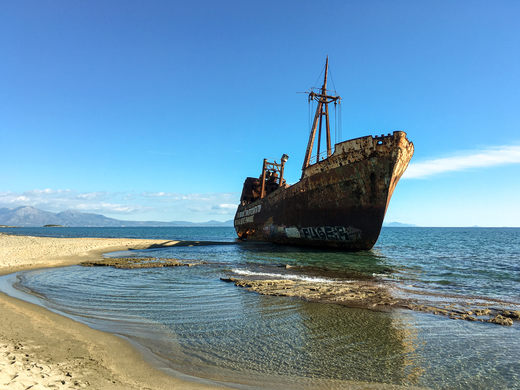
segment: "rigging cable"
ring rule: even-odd
[[[334,95],[337,95],[337,93],[334,81],[332,77],[332,73],[330,69],[329,68],[329,72],[330,80],[334,89],[333,88],[334,92]]]
[[[310,99],[309,98],[307,106],[308,108],[307,112],[308,111],[309,112],[307,116],[309,117],[307,118],[309,123],[307,124],[307,128],[309,128],[310,130],[311,124],[311,104],[312,104]]]
[[[324,65],[320,73],[315,81],[314,85],[318,85],[318,87],[311,87],[311,89],[320,89],[319,84],[320,86],[320,81],[322,78],[322,74],[324,74],[325,69],[325,65]]]
[[[335,146],[338,142],[338,115],[337,106],[338,106],[336,102],[334,102],[334,144]]]
[[[340,102],[339,111],[339,135],[340,139],[344,139],[342,137],[342,107]]]

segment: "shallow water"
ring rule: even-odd
[[[203,260],[208,263],[200,266],[127,270],[104,267],[86,268],[77,266],[25,272],[17,274],[17,287],[41,297],[40,303],[95,327],[128,337],[157,359],[161,366],[185,374],[221,382],[267,388],[312,386],[336,388],[350,381],[423,386],[435,388],[520,388],[520,328],[517,322],[513,327],[463,321],[402,310],[386,313],[280,297],[262,296],[220,281],[220,277],[238,274],[267,274],[315,280],[346,280],[375,277],[386,283],[432,294],[480,297],[520,303],[520,229],[473,229],[385,228],[374,251],[357,253],[327,252],[261,244],[176,247],[117,253],[108,256],[151,256]],[[235,237],[225,227],[214,232],[200,230],[198,235],[232,241]],[[200,239],[195,231],[183,233],[190,239]],[[142,238],[151,232],[139,232]]]
[[[236,235],[233,227],[44,227],[19,227],[15,228],[0,228],[0,232],[18,235],[24,235],[48,237],[93,237],[116,238],[132,238],[155,239],[184,240],[223,241],[234,241]]]

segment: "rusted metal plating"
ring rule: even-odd
[[[262,172],[259,179],[253,178],[247,178],[245,182],[241,198],[241,204],[246,204],[260,198],[263,198],[278,188],[286,186],[286,182],[283,177],[285,164],[288,160],[289,156],[284,153],[281,158],[281,163],[273,162],[268,162],[266,158],[263,161]]]

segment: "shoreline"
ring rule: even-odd
[[[96,389],[188,389],[229,388],[248,386],[241,376],[209,380],[184,374],[164,365],[160,358],[130,339],[108,332],[97,330],[16,295],[10,296],[11,292],[6,281],[5,287],[0,294],[0,308],[2,315],[0,326],[0,389],[44,389],[48,388],[71,389],[89,388]],[[112,238],[63,238],[8,235],[0,233],[0,275],[11,274],[21,270],[41,269],[74,265],[88,261],[101,261],[108,252],[175,246],[193,246],[211,244],[223,244],[218,242]],[[375,293],[368,305],[359,305],[354,302],[343,302],[345,306],[378,310],[377,303],[386,302],[383,306],[393,306],[397,309],[402,309],[382,286],[364,281],[362,285],[349,283],[345,286],[338,284],[319,286],[293,280],[250,280],[220,277],[225,282],[234,282],[237,288],[244,288],[263,295],[279,295],[316,302],[342,304],[341,297],[363,300]],[[286,382],[292,386],[282,388],[330,388],[361,389],[420,388],[415,384],[402,385],[373,382],[360,382],[328,379],[323,382],[316,380],[300,382]],[[445,314],[435,313],[428,307],[423,310],[409,310],[418,314]],[[277,388],[277,378],[271,378],[272,382],[266,384],[270,388]],[[297,268],[286,264],[285,268]],[[14,281],[14,276],[7,277]]]
[[[40,389],[55,386],[62,389],[77,388],[112,389],[200,389],[223,388],[217,385],[212,386],[182,379],[169,375],[148,363],[140,351],[128,341],[115,335],[96,330],[69,318],[52,312],[40,306],[0,293],[0,309],[2,316],[0,327],[0,388],[29,388]],[[100,259],[104,253],[126,250],[164,247],[184,244],[179,241],[165,240],[106,238],[58,238],[10,235],[0,233],[0,276],[24,270],[76,265],[83,261]]]

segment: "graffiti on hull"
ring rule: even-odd
[[[361,239],[361,230],[350,226],[317,226],[315,227],[304,227],[300,228],[294,227],[289,227],[285,228],[285,233],[288,238],[297,238],[309,240],[343,241],[353,241]]]
[[[242,224],[249,223],[253,223],[254,221],[254,215],[260,212],[261,210],[261,205],[257,205],[255,206],[237,213],[235,221],[235,226],[244,225]]]

